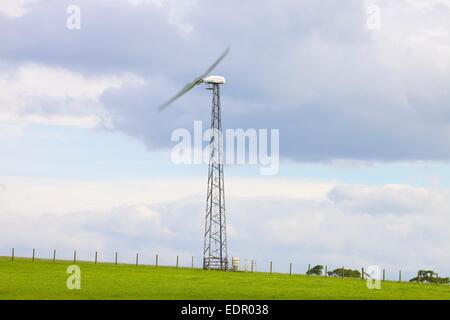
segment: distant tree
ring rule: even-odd
[[[320,276],[322,275],[322,271],[324,267],[321,265],[316,265],[316,266],[306,272],[307,275],[316,275]]]
[[[417,277],[411,279],[410,282],[432,283],[441,284],[448,284],[450,283],[450,279],[448,277],[444,278],[438,277],[437,273],[431,270],[419,270],[417,276]]]
[[[329,271],[328,274],[329,276],[342,277],[343,274],[344,276],[345,277],[356,278],[360,278],[361,276],[361,272],[357,270],[346,269],[339,268],[332,271]]]

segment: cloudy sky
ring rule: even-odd
[[[229,255],[256,259],[260,270],[267,269],[268,261],[273,260],[275,270],[286,271],[291,260],[296,271],[303,271],[309,263],[359,268],[373,264],[387,267],[393,278],[399,268],[411,273],[419,268],[431,268],[444,274],[450,267],[450,149],[450,0],[373,0],[237,1],[215,2],[199,0],[180,1],[160,0],[0,0],[0,255],[7,255],[14,246],[18,255],[29,255],[34,246],[43,257],[56,248],[62,257],[77,248],[81,257],[90,258],[97,249],[102,259],[111,259],[116,249],[126,261],[139,251],[148,263],[156,252],[169,264],[178,253],[188,265],[192,254],[201,260],[207,165],[175,165],[171,160],[171,134],[175,128],[192,129],[194,121],[209,121],[210,94],[199,86],[165,113],[157,114],[157,107],[206,68],[229,45],[232,51],[214,72],[227,77],[227,84],[222,87],[223,127],[280,129],[280,172],[273,176],[261,176],[258,165],[229,166],[225,167]],[[80,29],[67,28],[72,15],[71,4],[80,10]]]

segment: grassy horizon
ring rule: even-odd
[[[317,299],[333,300],[352,299],[362,300],[371,299],[431,299],[446,300],[450,299],[450,286],[387,281],[382,282],[381,290],[369,290],[361,279],[307,276],[303,275],[273,274],[258,272],[252,273],[207,271],[199,269],[118,264],[108,263],[76,262],[81,270],[81,290],[67,290],[66,281],[69,276],[65,271],[72,262],[59,260],[55,261],[37,259],[33,262],[28,258],[16,258],[12,262],[10,257],[0,257],[0,299],[5,300],[37,299],[42,300],[75,299],[151,299],[175,299],[179,300],[188,299],[196,300],[225,299],[273,300],[282,299],[290,300]]]

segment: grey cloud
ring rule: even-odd
[[[192,7],[183,19],[193,26],[193,31],[185,34],[170,22],[170,9],[153,6],[132,7],[125,2],[79,2],[84,11],[82,30],[78,33],[65,30],[65,1],[47,6],[38,5],[27,15],[19,19],[0,18],[0,37],[5,44],[0,50],[0,57],[11,62],[34,61],[50,65],[60,65],[89,74],[100,74],[130,71],[147,79],[146,85],[129,84],[105,91],[100,99],[110,115],[115,129],[140,139],[152,150],[171,147],[170,134],[176,127],[191,128],[194,120],[208,121],[210,97],[198,88],[182,98],[166,113],[157,116],[155,109],[194,76],[211,63],[227,44],[231,44],[232,52],[215,72],[225,75],[229,82],[223,89],[223,119],[225,128],[280,128],[281,156],[299,161],[328,161],[336,159],[353,159],[367,161],[449,160],[450,156],[449,113],[448,104],[450,93],[447,84],[450,79],[443,56],[434,56],[446,48],[447,38],[431,38],[414,47],[404,38],[418,36],[414,31],[406,35],[398,33],[402,22],[387,21],[383,26],[391,38],[371,33],[365,28],[365,8],[363,2],[354,0],[339,1],[324,0],[320,1],[288,1],[275,5],[268,1],[259,1],[245,4],[200,2]],[[425,24],[426,31],[448,26]],[[441,14],[431,6],[426,15]],[[32,29],[33,37],[27,36]]]
[[[450,157],[447,102],[450,95],[448,90],[439,85],[444,91],[444,95],[425,89],[421,83],[411,83],[406,77],[423,77],[429,81],[436,81],[441,77],[432,71],[422,72],[425,65],[410,67],[407,72],[391,69],[379,59],[379,49],[362,27],[361,8],[357,5],[346,1],[344,7],[337,8],[322,2],[311,7],[321,6],[337,10],[337,15],[327,12],[292,10],[290,14],[284,11],[279,14],[284,17],[298,15],[298,19],[286,19],[284,25],[276,14],[268,16],[261,30],[253,29],[251,39],[236,30],[241,26],[234,24],[232,53],[220,68],[225,75],[229,75],[229,84],[223,88],[224,127],[234,128],[279,128],[281,132],[281,156],[300,161],[325,161],[348,158],[360,160],[390,161],[427,160],[446,160]],[[139,93],[124,88],[115,91],[113,96],[109,91],[104,94],[103,101],[107,109],[115,111],[118,129],[132,135],[138,135],[150,147],[169,147],[170,132],[177,127],[191,128],[194,120],[207,118],[209,103],[209,95],[191,92],[197,99],[185,96],[173,107],[178,111],[158,116],[153,112],[158,104],[175,91],[161,88],[161,94],[148,97],[145,104],[121,104]],[[154,88],[150,85],[141,87],[141,92],[151,92]],[[306,20],[315,22],[307,28],[299,28]],[[250,14],[247,20],[256,24],[259,19]],[[218,24],[227,25],[227,21],[217,17]],[[332,29],[336,24],[343,27]]]
[[[0,52],[2,59],[15,62],[30,61],[49,65],[66,67],[87,73],[143,70],[143,72],[153,71],[161,73],[168,61],[165,57],[166,50],[175,51],[179,38],[176,28],[167,23],[167,10],[147,6],[133,7],[125,1],[94,1],[77,1],[81,9],[82,28],[76,32],[66,29],[66,21],[68,17],[66,10],[68,6],[74,4],[70,1],[38,2],[33,6],[28,14],[18,19],[0,16],[0,37],[3,43]],[[164,46],[157,40],[164,34]]]
[[[32,99],[28,99],[28,103],[20,112],[21,115],[36,114],[47,116],[48,115],[64,115],[75,116],[92,115],[95,105],[95,101],[88,99],[75,99],[68,96],[64,97],[44,96],[34,96]]]

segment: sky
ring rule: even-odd
[[[35,247],[39,256],[51,256],[54,247],[62,257],[69,257],[75,248],[81,257],[90,258],[99,250],[101,259],[110,260],[118,250],[123,261],[132,260],[136,251],[149,263],[157,252],[164,263],[173,264],[177,254],[187,266],[192,255],[201,264],[206,192],[207,164],[177,165],[171,159],[171,133],[179,127],[192,131],[196,120],[209,126],[210,96],[200,85],[177,101],[166,112],[158,114],[157,107],[204,70],[230,45],[232,51],[214,71],[228,80],[221,90],[223,129],[278,129],[280,168],[275,175],[263,176],[258,165],[225,165],[225,183],[229,255],[256,259],[259,271],[267,269],[269,261],[274,261],[274,270],[286,272],[291,261],[296,272],[304,272],[308,264],[327,264],[331,268],[345,266],[359,269],[374,264],[386,268],[393,278],[399,268],[411,275],[422,267],[447,274],[450,267],[450,234],[446,227],[450,222],[450,0],[371,0],[237,1],[215,2],[199,0],[178,1],[162,0],[0,0],[0,255],[8,255],[14,246],[18,255],[28,256]],[[73,29],[74,11],[79,25]]]

